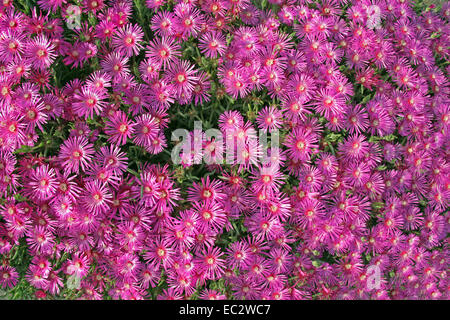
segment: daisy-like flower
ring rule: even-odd
[[[316,84],[313,78],[306,74],[295,74],[288,81],[287,85],[290,90],[297,98],[305,100],[309,100],[314,94],[316,88]]]
[[[146,6],[150,9],[156,9],[165,4],[166,0],[146,0]]]
[[[349,83],[347,78],[341,74],[337,74],[330,79],[328,86],[334,93],[343,95],[346,100],[350,99],[354,94],[353,85]]]
[[[93,145],[89,143],[86,137],[82,136],[78,137],[72,137],[66,140],[61,147],[58,159],[65,172],[74,173],[79,173],[80,169],[84,171],[87,166],[91,160],[94,153]]]
[[[140,42],[142,42],[144,34],[140,26],[132,24],[128,24],[118,30],[117,30],[112,39],[112,45],[115,50],[122,55],[129,57],[134,55],[138,55],[139,50],[143,48]]]
[[[281,182],[283,178],[282,174],[281,174],[277,165],[266,167],[261,167],[253,171],[252,179],[254,182],[251,188],[257,192],[261,190],[272,192],[277,192],[281,186]]]
[[[183,94],[189,95],[194,90],[194,86],[195,82],[199,79],[197,75],[197,70],[195,70],[193,65],[191,65],[187,60],[182,60],[175,63],[170,64],[164,78],[167,82],[171,84],[177,96],[179,97]]]
[[[49,69],[44,69],[42,70],[36,69],[31,72],[30,77],[30,81],[39,85],[41,89],[42,88],[46,88],[49,89],[50,87],[50,78],[51,74]]]
[[[33,228],[28,230],[26,233],[27,238],[26,239],[30,249],[35,253],[39,252],[42,253],[46,253],[53,247],[54,243],[54,235],[46,228],[42,226],[36,226]]]
[[[233,132],[244,125],[244,120],[242,115],[237,111],[232,111],[228,110],[221,114],[218,121],[220,130],[225,132],[225,131],[229,130]]]
[[[58,197],[62,196],[70,198],[72,200],[76,199],[79,195],[81,191],[81,189],[74,180],[75,180],[76,176],[70,176],[69,178],[69,172],[60,173],[59,171],[56,171],[56,179],[58,184],[56,190]]]
[[[175,14],[173,27],[176,32],[182,35],[183,38],[186,39],[190,36],[196,36],[200,30],[200,27],[203,21],[203,17],[199,10],[192,6],[185,6],[184,4],[180,4],[175,7],[174,14]]]
[[[105,5],[104,0],[83,0],[82,3],[83,11],[87,13],[87,12],[91,12],[95,14],[103,9]]]
[[[0,286],[4,289],[10,289],[16,286],[17,282],[18,284],[19,275],[15,268],[12,267],[8,265],[4,265],[6,266],[0,266]]]
[[[96,56],[98,51],[96,45],[91,43],[86,43],[86,42],[81,45],[81,61],[84,63],[90,59]]]
[[[83,63],[81,57],[82,56],[81,49],[82,43],[81,43],[77,41],[73,44],[67,43],[63,43],[61,46],[61,50],[64,54],[65,56],[63,60],[65,65],[71,65],[74,67],[78,67],[82,66]]]
[[[26,20],[25,22],[26,17],[23,13],[17,10],[7,10],[13,8],[13,2],[9,0],[2,3],[2,8],[7,9],[6,12],[2,12],[2,20],[1,25],[3,29],[13,31],[19,33],[23,32],[24,28],[26,28]]]
[[[162,290],[162,294],[157,295],[157,300],[183,300],[183,296],[182,293],[177,290],[175,289],[177,288],[170,288]]]
[[[297,50],[289,50],[284,54],[286,55],[287,65],[287,70],[293,73],[299,73],[304,71],[306,66],[305,59],[303,52],[301,52]]]
[[[159,181],[159,192],[157,196],[158,200],[156,205],[156,209],[160,212],[165,212],[169,213],[173,211],[173,208],[177,206],[177,200],[181,199],[179,198],[179,189],[174,187],[174,183],[170,180]]]
[[[12,152],[6,151],[0,151],[0,172],[2,173],[6,172],[11,174],[14,170],[17,160],[15,156]]]
[[[47,275],[46,275],[41,271],[39,267],[35,265],[31,265],[26,274],[25,277],[27,280],[31,285],[32,286],[37,289],[43,289],[48,287],[49,280],[48,282],[47,277]],[[46,295],[44,291],[40,290],[36,291],[36,297],[41,298],[45,297]]]
[[[146,54],[146,58],[149,58],[159,63],[159,65],[162,65],[164,70],[171,63],[176,61],[180,56],[180,45],[174,41],[173,37],[163,37],[161,38],[155,38],[150,44],[147,48]]]
[[[70,275],[73,275],[81,279],[87,275],[89,271],[90,265],[90,259],[83,253],[74,253],[72,257],[66,264],[65,268],[65,272]]]
[[[25,48],[24,37],[22,34],[12,32],[8,31],[0,33],[0,54],[1,52],[0,61],[7,63],[20,60],[24,52]]]
[[[113,78],[113,89],[118,92],[123,93],[136,87],[138,84],[131,74],[126,74],[124,75],[118,76],[117,78]],[[125,94],[124,99],[129,99],[128,94]],[[126,102],[129,103],[129,101]]]
[[[306,130],[300,127],[297,127],[287,136],[284,143],[288,148],[288,153],[291,158],[298,161],[308,161],[312,153],[313,149],[318,147],[317,143],[318,139],[316,134],[308,130]]]
[[[55,171],[53,168],[49,168],[48,165],[42,165],[33,170],[32,169],[30,181],[28,183],[30,190],[30,195],[35,199],[40,200],[46,200],[50,198],[55,194],[56,190],[57,183],[55,177]]]
[[[55,117],[60,117],[62,112],[62,104],[60,100],[55,95],[51,94],[47,94],[42,97],[44,111],[48,117],[48,118],[53,119],[57,118]]]
[[[102,90],[108,88],[111,86],[111,77],[107,74],[104,72],[100,71],[96,71],[90,75],[86,81],[87,88],[88,87],[97,88],[95,89]]]
[[[85,171],[88,176],[89,177],[85,180],[88,181],[95,179],[102,183],[107,184],[111,186],[117,187],[120,183],[120,177],[116,176],[113,172],[111,168],[108,168],[101,165],[97,163],[90,165],[90,167]]]
[[[373,135],[385,136],[391,134],[395,131],[395,126],[394,122],[392,118],[389,114],[388,111],[383,108],[378,108],[373,112],[369,112],[369,125],[368,132]]]
[[[118,145],[122,145],[126,143],[128,137],[130,139],[134,132],[134,128],[135,124],[127,119],[127,117],[125,113],[121,111],[117,111],[114,116],[110,118],[106,125],[105,132],[109,136],[108,141],[114,143]]]
[[[202,203],[194,202],[193,208],[197,213],[199,218],[197,224],[197,229],[200,231],[205,231],[212,230],[218,232],[223,228],[227,221],[225,213],[222,208],[219,204],[214,202],[210,202]]]
[[[156,120],[152,115],[148,114],[144,114],[136,118],[135,126],[134,127],[133,142],[137,145],[144,147],[150,147],[153,141],[157,136],[159,132],[159,127]]]
[[[239,241],[240,242],[235,242],[231,244],[227,249],[226,256],[226,262],[230,267],[239,269],[243,267],[247,267],[251,257],[251,253],[250,249],[246,243]]]
[[[339,146],[339,150],[341,153],[344,159],[353,160],[359,160],[363,158],[365,154],[369,151],[369,142],[365,141],[365,137],[361,135],[354,135],[349,137]]]
[[[160,63],[153,59],[146,59],[141,62],[139,67],[139,71],[143,80],[147,82],[148,83],[159,76],[159,73],[161,69],[161,67]]]
[[[75,94],[74,97],[75,101],[72,105],[73,110],[78,116],[86,118],[93,118],[94,114],[99,115],[102,111],[105,105],[105,101],[102,101],[107,97],[106,93],[102,90],[97,90],[86,86],[81,88],[81,92]]]
[[[315,97],[313,105],[317,113],[324,116],[328,119],[332,116],[341,114],[344,112],[345,100],[342,95],[338,94],[334,94],[330,89],[320,89]]]
[[[127,65],[128,61],[128,57],[124,56],[124,57],[119,54],[120,53],[115,52],[111,52],[107,57],[100,62],[101,65],[104,71],[112,77],[115,78],[126,75],[130,73],[130,71]]]
[[[223,294],[215,290],[205,289],[199,294],[199,299],[204,300],[226,300],[226,296]]]
[[[151,22],[151,28],[153,32],[155,32],[156,35],[161,36],[168,36],[173,34],[174,19],[175,15],[171,12],[165,11],[160,11],[153,16]]]
[[[44,70],[52,64],[56,57],[54,46],[45,36],[41,35],[33,39],[28,42],[24,51],[24,57],[29,64],[32,65],[39,70]]]
[[[194,259],[194,264],[198,266],[200,272],[204,274],[206,278],[210,280],[214,280],[219,279],[222,274],[224,273],[225,261],[222,257],[224,253],[221,253],[219,248],[215,247],[210,247],[202,252],[201,256]]]
[[[156,287],[161,277],[159,268],[147,265],[142,268],[141,267],[140,276],[141,281],[143,289],[148,289],[149,287],[153,288]]]
[[[95,37],[99,39],[104,41],[112,37],[116,29],[116,24],[110,20],[105,20],[107,21],[100,21],[97,25],[95,31]]]
[[[121,151],[117,145],[111,145],[108,147],[103,147],[97,152],[95,157],[97,162],[102,164],[107,169],[111,169],[114,174],[118,174],[122,173],[126,171],[128,158],[125,153]]]
[[[233,77],[225,78],[223,81],[227,93],[233,97],[235,99],[236,99],[240,96],[242,98],[246,97],[250,91],[250,84],[247,80],[244,75],[240,73],[236,73]]]
[[[269,106],[271,107],[266,107],[261,110],[258,114],[258,116],[256,120],[260,129],[271,132],[274,130],[281,128],[282,124],[282,114],[280,110],[273,106]]]
[[[163,151],[167,146],[167,142],[165,137],[163,133],[161,132],[159,132],[159,133],[152,141],[150,146],[146,147],[145,146],[146,151],[152,154],[157,154]]]
[[[265,47],[267,48],[262,48],[259,54],[260,56],[260,60],[263,68],[268,68],[278,70],[284,70],[286,67],[286,58],[283,56],[278,55],[278,51],[271,48],[269,48]]]
[[[169,245],[167,241],[158,237],[159,238],[149,241],[149,245],[146,247],[146,251],[144,255],[144,258],[149,261],[151,267],[158,267],[162,266],[167,269],[173,263],[173,259],[174,251]]]
[[[226,46],[226,40],[224,35],[220,32],[210,32],[201,36],[199,43],[199,47],[201,51],[206,57],[211,58],[216,58],[221,56],[224,54]]]
[[[158,84],[153,87],[153,92],[151,92],[152,99],[154,104],[155,108],[159,108],[166,109],[175,101],[172,89],[172,87],[169,83],[164,80],[161,80]]]
[[[188,199],[191,201],[206,201],[204,202],[213,201],[219,201],[225,198],[225,194],[222,192],[223,190],[222,182],[218,180],[210,180],[209,176],[207,176],[206,179],[202,178],[200,183],[194,182],[192,187],[188,188]]]
[[[89,249],[93,244],[93,237],[89,234],[89,230],[94,228],[91,222],[95,217],[91,214],[82,212],[82,217],[83,221],[83,225],[77,228],[73,228],[69,233],[69,238],[68,242],[70,245],[78,250],[83,251],[89,250]]]
[[[369,180],[370,176],[370,169],[366,163],[363,163],[351,162],[345,167],[344,174],[344,182],[351,186],[357,187],[361,187],[362,186]]]
[[[166,229],[166,236],[168,244],[176,251],[181,252],[190,250],[192,248],[194,241],[193,235],[182,227],[171,222],[170,221]],[[176,261],[175,269],[179,269],[181,267],[180,262],[182,261]]]
[[[97,180],[92,181],[85,183],[85,189],[81,198],[82,203],[84,207],[95,215],[106,212],[110,207],[111,200],[112,196],[109,192],[108,187]]]
[[[169,276],[168,277],[167,282],[170,287],[177,289],[177,291],[183,292],[188,296],[192,295],[195,291],[196,290],[194,286],[195,284],[195,278],[194,280],[190,273],[182,272],[172,272],[167,275]]]
[[[281,98],[281,103],[283,114],[286,118],[294,123],[296,123],[306,118],[307,114],[311,114],[311,112],[306,106],[304,98],[299,98],[292,96],[285,96]]]
[[[118,227],[119,234],[117,235],[117,239],[122,247],[126,247],[131,251],[135,251],[142,250],[143,246],[143,242],[145,235],[142,228],[138,225],[132,222],[123,222]]]
[[[10,103],[12,97],[13,89],[12,91],[13,82],[11,77],[1,74],[0,75],[0,102],[1,104]],[[19,115],[14,115],[17,116]]]
[[[281,222],[277,218],[273,217],[270,213],[261,211],[251,216],[246,222],[249,232],[259,238],[265,240],[272,240],[276,238],[279,234],[283,228]]]
[[[44,104],[42,103],[32,103],[28,105],[23,105],[22,113],[25,115],[24,120],[27,125],[26,132],[30,132],[34,131],[35,127],[37,127],[41,130],[43,130],[43,126],[42,125],[46,123],[48,118],[47,114],[44,111]]]
[[[16,62],[11,62],[8,64],[7,71],[11,76],[11,80],[14,82],[18,82],[23,78],[27,78],[30,74],[30,65],[27,63],[23,61],[20,61]]]
[[[15,89],[14,95],[15,101],[25,106],[28,106],[32,104],[37,104],[39,95],[38,91],[39,91],[38,85],[25,83],[19,87]]]
[[[139,178],[138,183],[140,198],[141,203],[148,207],[154,206],[159,198],[160,184],[156,180],[156,176],[151,172],[143,172]]]
[[[224,16],[227,9],[229,9],[229,4],[222,0],[207,0],[209,1],[205,1],[202,5],[202,9],[203,11],[211,13],[216,16],[218,15],[220,16]]]
[[[369,123],[367,114],[364,112],[364,108],[360,105],[357,105],[352,108],[346,114],[346,123],[345,125],[347,129],[351,133],[360,133],[367,129]]]

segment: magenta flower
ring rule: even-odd
[[[52,233],[47,229],[41,226],[37,226],[31,229],[26,232],[27,237],[26,240],[30,247],[31,251],[36,253],[39,252],[45,253],[53,247],[54,243],[54,237]]]
[[[171,84],[175,94],[179,97],[184,94],[187,95],[191,94],[194,89],[194,83],[198,80],[197,71],[193,68],[195,67],[185,60],[182,60],[172,65],[170,65],[165,75],[166,81]]]
[[[94,150],[92,145],[88,141],[85,137],[77,137],[67,139],[61,148],[58,158],[59,161],[63,167],[65,172],[75,173],[79,173],[80,169],[84,171],[92,157]]]
[[[156,33],[158,36],[162,36],[162,37],[170,35],[174,33],[173,27],[174,29],[174,15],[172,12],[164,11],[160,11],[153,16],[151,22],[151,27],[152,31]]]
[[[46,164],[45,166],[40,166],[32,171],[30,180],[28,184],[29,189],[28,191],[31,197],[39,201],[43,200],[47,200],[55,194],[56,190],[57,182],[55,178],[55,172],[53,168],[49,168]]]
[[[299,127],[300,128],[295,128],[293,132],[286,138],[285,143],[288,149],[289,156],[295,160],[305,161],[309,160],[312,153],[312,149],[317,147],[317,136],[312,132]]]
[[[72,258],[67,263],[65,267],[65,272],[70,275],[73,275],[79,278],[83,278],[88,273],[90,265],[90,263],[89,259],[85,254],[81,253],[82,254],[75,253]]]
[[[56,57],[54,50],[54,46],[45,36],[41,36],[34,39],[29,42],[24,50],[24,57],[29,64],[33,65],[40,70],[43,70],[47,68],[52,64]]]
[[[72,103],[72,107],[74,111],[78,116],[86,118],[94,118],[94,112],[97,116],[102,112],[105,103],[102,100],[106,98],[105,92],[87,87],[82,87],[80,94],[75,94],[74,98],[76,102]]]
[[[170,66],[170,63],[175,62],[180,56],[180,46],[171,38],[162,37],[164,38],[157,38],[153,41],[152,41],[147,49],[146,53],[146,57],[152,59],[158,63],[158,64],[163,66],[163,69],[166,69],[166,67]]]
[[[212,247],[207,250],[203,252],[201,256],[194,260],[198,266],[200,270],[204,275],[207,279],[214,280],[219,278],[224,272],[223,268],[225,267],[224,263],[224,259],[222,259],[223,253],[221,253],[219,248],[214,248]]]
[[[226,46],[225,36],[221,33],[215,33],[211,32],[202,36],[199,41],[199,47],[206,57],[211,58],[215,58],[224,54]]]
[[[5,266],[0,267],[0,282],[1,286],[3,289],[8,288],[14,288],[18,281],[19,275],[15,268],[7,265]]]
[[[118,145],[122,145],[126,143],[127,138],[131,138],[134,131],[134,125],[136,124],[130,122],[127,118],[126,114],[120,111],[119,111],[111,118],[110,118],[105,129],[105,133],[109,135],[108,141]]]
[[[85,183],[85,191],[82,197],[81,202],[87,210],[95,215],[104,212],[109,209],[109,205],[112,197],[108,190],[106,186],[101,184],[101,182],[97,180]]]
[[[126,26],[121,28],[122,29],[117,30],[112,39],[112,44],[115,50],[119,53],[127,57],[130,57],[138,54],[142,46],[139,42],[142,42],[144,33],[140,27],[136,25],[127,24]]]
[[[110,53],[101,63],[103,70],[114,78],[115,78],[129,74],[129,70],[127,65],[128,59],[127,57],[123,57],[122,59],[118,53]]]

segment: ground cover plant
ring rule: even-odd
[[[448,299],[450,169],[449,164],[449,28],[450,6],[448,2],[392,0],[253,0],[3,0],[0,5],[0,299]],[[216,128],[214,137],[206,130]]]

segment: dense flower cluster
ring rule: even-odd
[[[31,292],[40,298],[50,295],[88,299],[198,298],[203,299],[448,299],[450,167],[448,160],[450,147],[449,25],[450,5],[445,3],[439,11],[431,7],[418,14],[409,0],[321,0],[255,0],[106,0],[38,0],[32,9],[4,0],[0,7],[0,288],[9,292]],[[171,151],[171,125],[191,108],[234,140],[239,161],[224,163],[224,145],[200,133],[203,152],[182,153],[182,165],[175,165],[163,157]],[[279,148],[265,150],[259,141],[252,138],[257,130],[281,133]],[[81,9],[77,28],[70,29],[66,25],[77,2]],[[202,157],[217,160],[212,164],[196,164]],[[260,162],[263,152],[268,152],[270,162]],[[74,288],[69,281],[81,280]]]

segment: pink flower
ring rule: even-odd
[[[130,57],[139,53],[139,50],[143,47],[140,43],[143,39],[144,34],[141,28],[137,25],[127,24],[127,25],[116,31],[112,39],[112,44],[114,48],[119,53],[127,57]]]
[[[169,66],[165,76],[166,81],[171,84],[175,94],[180,97],[184,94],[189,96],[194,89],[194,83],[198,80],[197,71],[193,68],[195,67],[185,60],[182,60]]]
[[[81,168],[82,171],[87,167],[88,163],[92,158],[94,151],[92,144],[89,144],[85,137],[77,137],[75,138],[70,138],[66,140],[60,150],[58,158],[59,161],[63,167],[65,172],[75,173],[79,173]]]
[[[176,61],[180,56],[180,45],[176,43],[171,37],[163,37],[161,38],[157,38],[151,42],[147,49],[146,53],[146,57],[152,59],[164,67],[162,68],[165,69],[172,63]]]
[[[46,37],[42,35],[36,38],[35,38],[29,42],[24,50],[24,57],[28,63],[33,65],[40,70],[43,70],[47,68],[52,64],[56,57],[55,51],[54,50],[54,46]]]
[[[122,145],[126,143],[127,138],[131,138],[134,131],[135,124],[130,122],[127,117],[123,112],[119,111],[109,120],[105,129],[105,133],[109,135],[108,141],[115,144]]]

